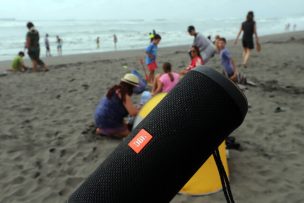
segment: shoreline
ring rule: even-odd
[[[48,66],[66,65],[71,64],[91,62],[96,62],[104,60],[110,60],[124,58],[130,58],[134,57],[138,59],[145,57],[144,50],[145,47],[142,49],[121,50],[113,51],[98,52],[90,53],[75,54],[59,56],[46,57],[42,57],[42,60],[45,61]],[[266,43],[270,40],[288,40],[292,34],[296,38],[300,37],[304,35],[304,31],[297,31],[295,32],[287,32],[269,35],[259,36],[261,44]],[[165,47],[160,46],[159,50],[160,56],[162,52],[166,52],[171,50],[182,51],[187,51],[191,45],[177,45]],[[0,62],[0,72],[5,71],[11,67],[12,60],[4,60]],[[31,67],[30,59],[26,58],[24,63],[29,67]],[[228,40],[228,45],[232,43],[235,40]]]

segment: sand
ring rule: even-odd
[[[15,74],[10,74],[0,78],[0,203],[40,203],[63,203],[78,185],[110,154],[121,141],[107,138],[97,138],[92,134],[93,112],[100,98],[108,88],[118,82],[127,69],[123,69],[123,65],[140,70],[138,59],[143,56],[142,50],[57,57],[46,60],[49,65],[50,72]],[[304,43],[304,32],[283,34],[262,37],[262,53],[253,52],[248,69],[240,68],[240,71],[257,84],[257,87],[248,86],[245,92],[250,104],[249,112],[242,126],[232,134],[242,146],[241,151],[234,150],[230,151],[229,165],[231,173],[231,186],[236,202],[244,202],[248,203],[259,202],[275,203],[286,202],[299,203],[304,201],[304,117],[304,57],[303,53]],[[179,71],[188,64],[187,46],[164,48],[160,47],[160,63],[168,61],[173,64],[174,70]],[[178,195],[171,201],[174,203],[188,202],[193,203],[212,202],[216,203],[225,202],[223,192],[203,197],[193,197]],[[230,41],[229,48],[239,65],[241,62],[241,46],[232,46]],[[219,57],[217,55],[208,65],[220,71]],[[0,71],[8,68],[9,62],[0,62]]]

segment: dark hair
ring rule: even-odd
[[[153,40],[156,39],[154,40],[159,40],[157,39],[161,40],[161,36],[159,34],[155,34]]]
[[[121,81],[119,85],[116,85],[109,89],[109,90],[106,95],[107,98],[109,99],[113,98],[112,97],[116,92],[116,90],[120,90],[118,91],[120,92],[122,101],[125,102],[126,100],[126,95],[132,96],[133,92],[133,90],[134,86],[125,82]]]
[[[226,45],[227,42],[225,38],[219,38],[219,41],[223,41]]]
[[[193,25],[189,25],[191,26],[188,26],[188,31],[189,33],[193,31],[195,31],[195,27]]]
[[[200,51],[198,47],[194,45],[191,47],[194,48],[198,56],[201,57]]]
[[[18,55],[23,57],[25,55],[23,51],[20,51],[18,54]]]
[[[27,24],[27,28],[30,29],[35,26],[34,25],[32,22],[28,22]]]
[[[247,21],[252,22],[254,21],[254,12],[253,11],[249,11],[247,15],[247,19],[246,17]]]
[[[171,82],[173,82],[174,81],[174,77],[171,71],[172,70],[172,66],[169,62],[165,62],[163,65],[163,71],[169,75]]]

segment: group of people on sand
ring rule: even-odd
[[[28,22],[26,26],[28,30],[27,34],[26,35],[26,40],[24,49],[27,50],[27,53],[31,60],[32,64],[32,71],[35,72],[39,70],[41,67],[44,71],[48,71],[48,69],[45,63],[41,60],[40,55],[40,43],[39,45],[40,36],[38,30],[37,30],[32,22]],[[23,72],[29,69],[29,68],[25,66],[23,58],[24,58],[25,54],[23,51],[20,51],[17,56],[13,59],[12,66],[12,71],[15,72],[19,72],[17,71]]]
[[[41,52],[39,40],[40,42],[40,35],[38,31],[32,22],[28,22],[26,26],[28,30],[27,34],[26,35],[26,40],[24,50],[27,50],[27,53],[32,63],[32,71],[35,72],[39,70],[41,68],[45,71],[49,71],[45,63],[41,60],[40,55],[40,50]],[[24,72],[28,70],[29,68],[25,66],[23,58],[24,58],[25,54],[23,51],[20,51],[17,56],[13,59],[12,66],[12,71],[15,72]],[[49,39],[49,35],[47,33],[45,36],[45,40],[46,56],[49,57],[51,56],[51,52]],[[57,50],[59,56],[62,55],[62,46],[63,42],[61,38],[58,36],[56,36]]]
[[[117,48],[118,38],[116,34],[113,34],[114,51],[115,50],[116,52]],[[98,36],[95,41],[96,43],[96,48],[99,49],[100,49],[101,42],[101,38]]]
[[[46,57],[50,57],[52,56],[51,54],[50,43],[49,38],[49,34],[46,34],[45,37],[45,42],[44,40],[45,44],[46,52]],[[57,50],[58,56],[62,56],[62,48],[63,42],[62,38],[57,35],[56,38]]]
[[[189,34],[194,37],[194,42],[189,52],[191,59],[189,65],[179,73],[173,72],[171,63],[166,62],[162,65],[163,73],[159,74],[155,76],[155,72],[158,67],[157,62],[157,56],[158,46],[161,40],[161,35],[154,33],[150,33],[151,44],[145,49],[146,59],[146,63],[149,73],[148,82],[153,85],[152,87],[151,96],[154,96],[162,92],[170,92],[178,83],[182,77],[197,66],[204,65],[213,57],[218,53],[220,57],[224,75],[235,83],[243,82],[245,79],[239,72],[235,62],[226,46],[227,42],[225,38],[217,36],[214,42],[205,37],[197,31],[193,25],[190,25],[187,30]],[[97,106],[94,117],[95,118],[96,134],[101,135],[118,137],[120,138],[128,136],[132,128],[123,119],[129,115],[135,117],[141,109],[133,103],[131,98],[134,92],[134,88],[138,86],[140,82],[140,78],[133,74],[128,73],[121,79],[119,84],[111,87],[103,98],[102,98]],[[257,47],[259,47],[259,39],[257,34],[257,30],[253,12],[251,10],[247,15],[246,21],[242,23],[240,30],[235,41],[236,45],[242,31],[243,33],[242,41],[243,49],[243,66],[247,68],[247,63],[250,55],[250,51],[254,48],[254,42],[253,35],[255,38]]]

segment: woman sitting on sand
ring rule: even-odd
[[[152,91],[152,95],[155,95],[162,92],[170,92],[176,85],[179,81],[180,76],[179,75],[178,73],[172,72],[172,65],[169,63],[167,62],[163,64],[163,74],[159,74],[154,82],[153,90]]]
[[[127,125],[124,121],[124,118],[128,116],[128,115],[135,116],[138,114],[138,109],[134,106],[132,102],[131,97],[133,93],[133,88],[139,84],[138,78],[134,75],[129,73],[124,76],[121,80],[120,84],[114,86],[107,92],[106,96],[101,99],[96,109],[95,114],[96,134],[102,135],[119,137],[120,138],[128,136],[130,132]]]
[[[191,58],[191,62],[188,67],[184,70],[180,72],[180,75],[185,75],[187,73],[191,70],[200,65],[203,65],[204,63],[199,51],[199,48],[196,46],[192,46],[191,51],[190,49]]]

